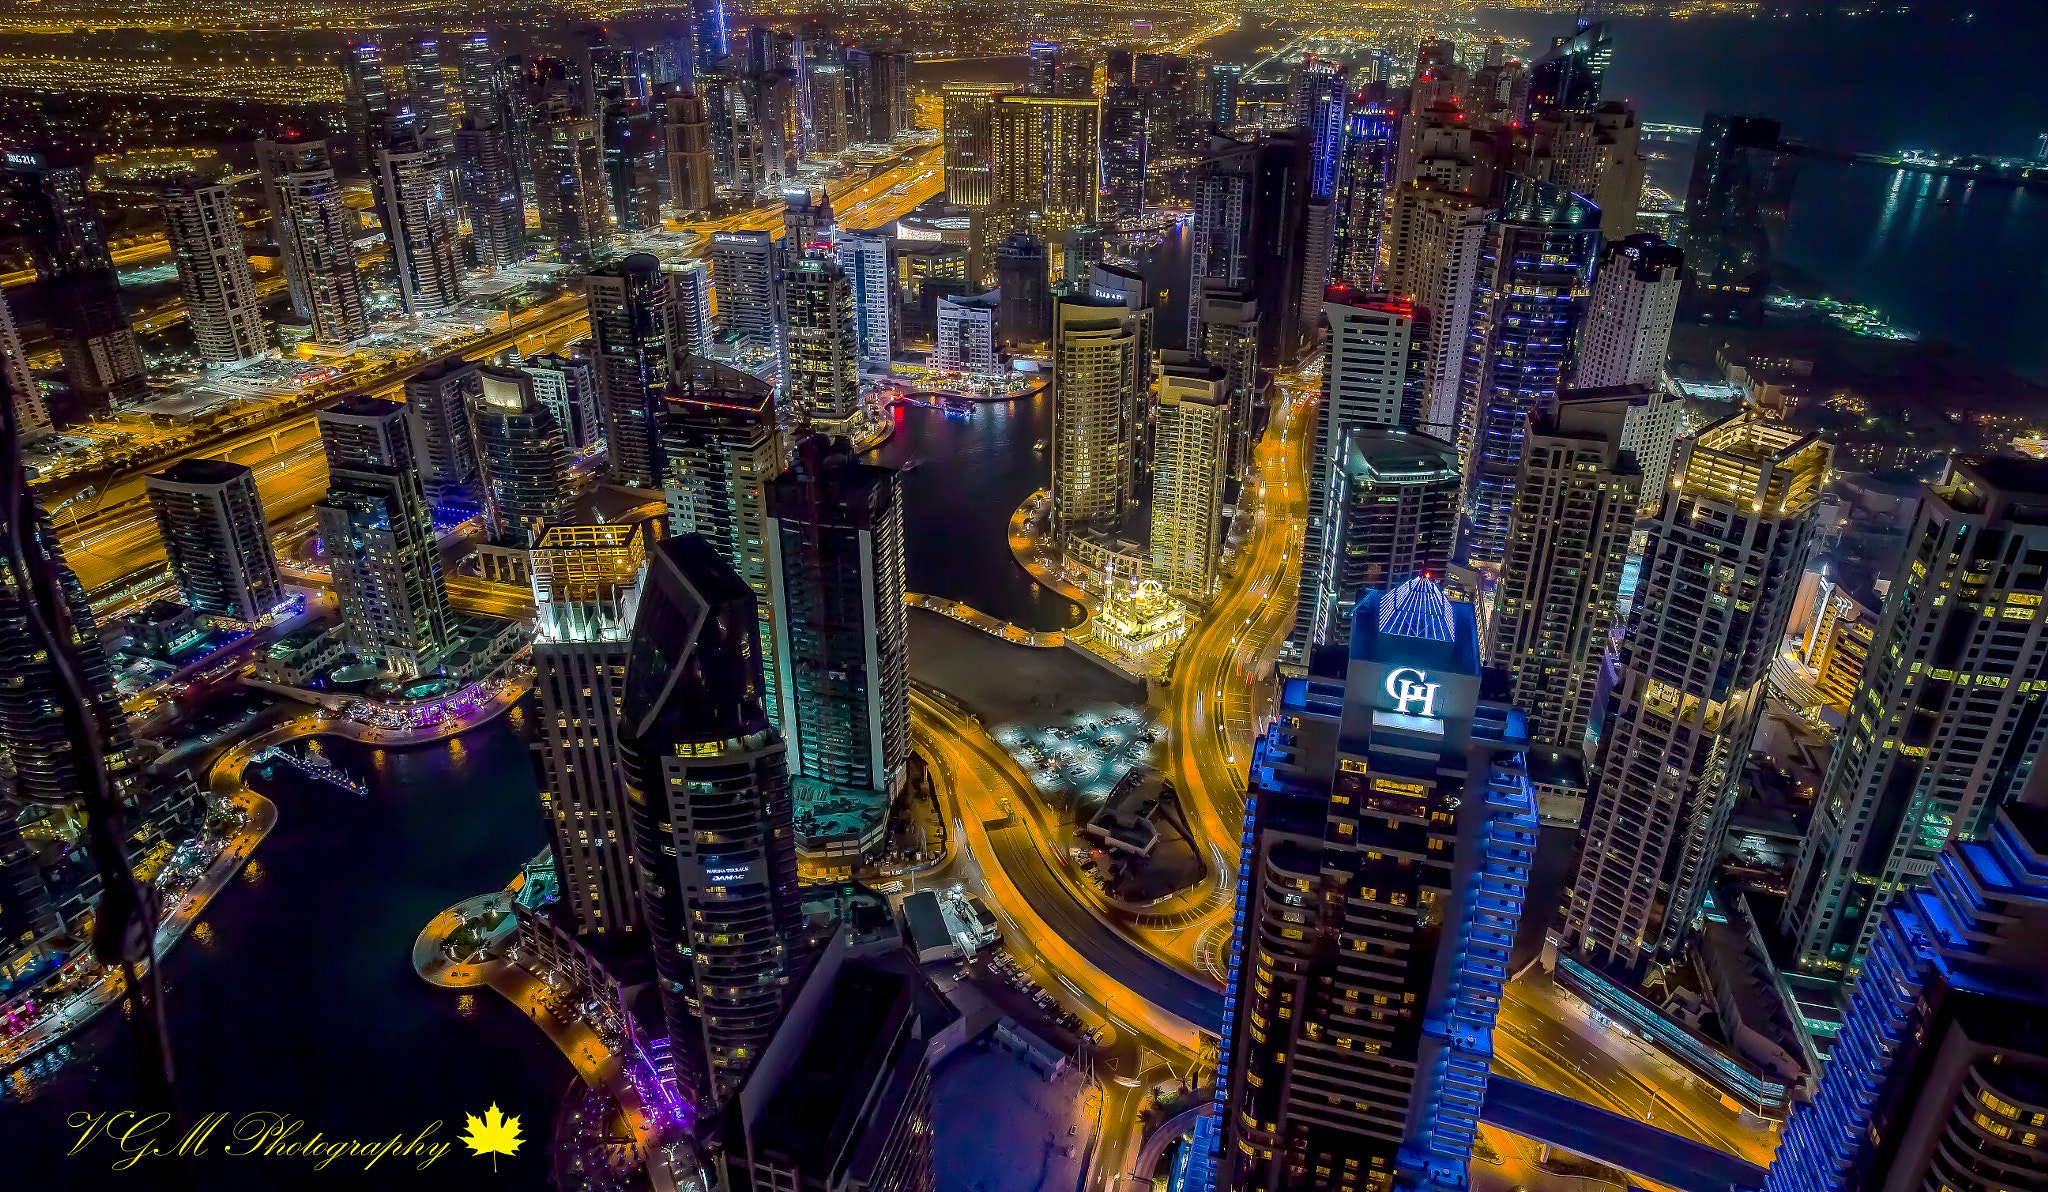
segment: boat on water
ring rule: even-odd
[[[1035,442],[1033,449],[1036,451],[1044,451],[1047,447],[1047,441],[1042,439]]]

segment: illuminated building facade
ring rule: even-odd
[[[0,293],[0,377],[4,377],[11,412],[25,443],[52,430],[52,419],[40,384],[34,377],[28,365],[28,356],[10,305],[4,295]]]
[[[1505,555],[1527,415],[1552,403],[1568,379],[1565,371],[1583,317],[1600,237],[1598,209],[1581,196],[1518,176],[1511,179],[1501,206],[1487,216],[1466,338],[1460,401],[1472,427],[1467,467],[1470,512],[1469,561],[1477,567],[1498,567]]]
[[[942,85],[942,113],[945,150],[944,169],[948,205],[986,208],[994,198],[994,163],[991,127],[992,112],[997,97],[1015,91],[1012,84],[955,82]]]
[[[1189,628],[1185,606],[1166,592],[1158,581],[1149,579],[1132,582],[1108,582],[1098,613],[1089,620],[1089,631],[1095,640],[1140,664],[1158,660],[1184,640]]]
[[[1453,602],[1429,579],[1417,577],[1393,589],[1362,595],[1343,669],[1284,681],[1279,712],[1253,754],[1239,882],[1244,889],[1230,951],[1215,1113],[1222,1127],[1214,1187],[1267,1192],[1305,1188],[1387,1190],[1397,1186],[1463,1186],[1492,1061],[1492,1031],[1535,852],[1538,823],[1524,761],[1523,718],[1481,674],[1473,606]]]
[[[433,525],[416,471],[385,467],[337,464],[330,453],[330,482],[327,494],[313,508],[349,645],[358,657],[398,676],[411,677],[433,672],[451,637],[452,615],[441,570]]]
[[[1960,1192],[2040,1192],[2048,1187],[2048,1000],[2040,976],[2048,968],[2048,808],[2036,792],[1991,814],[1984,840],[1951,839],[1932,859],[1929,887],[1903,891],[1875,920],[1847,1004],[1847,1013],[1815,1097],[1792,1110],[1770,1166],[1765,1192],[1890,1192],[1934,1188]]]
[[[717,327],[720,340],[732,349],[760,354],[780,353],[783,332],[785,289],[783,254],[768,231],[715,232],[710,249],[714,287],[718,302]]]
[[[1217,289],[1202,295],[1197,329],[1201,356],[1225,368],[1232,396],[1232,427],[1226,466],[1230,475],[1240,475],[1251,459],[1255,413],[1255,404],[1259,390],[1259,322],[1257,301],[1246,294]]]
[[[577,933],[638,930],[643,921],[631,843],[628,800],[619,743],[619,712],[645,554],[644,528],[636,524],[558,525],[547,530],[531,553],[530,581],[538,614],[532,652],[536,731],[531,748],[562,901]]]
[[[786,272],[786,366],[782,377],[786,404],[808,423],[842,427],[856,419],[860,411],[859,360],[853,287],[847,270],[828,256],[807,256],[791,261]]]
[[[613,209],[608,195],[604,148],[598,120],[579,115],[558,101],[536,131],[533,153],[536,201],[539,213],[539,232],[544,248],[566,263],[592,264],[613,234]]]
[[[838,262],[845,271],[853,294],[858,359],[862,362],[886,368],[894,358],[897,337],[896,294],[890,256],[890,241],[886,231],[848,232],[838,236],[836,251]]]
[[[336,177],[330,143],[323,138],[282,137],[258,142],[256,148],[296,314],[311,321],[313,340],[325,344],[345,344],[368,335],[369,325],[365,308],[366,284],[360,274],[354,248],[356,218],[344,202],[343,187]]]
[[[453,140],[461,193],[470,224],[472,253],[478,267],[493,270],[524,259],[527,253],[524,207],[515,160],[504,128],[472,113],[462,116]]]
[[[632,487],[658,488],[665,473],[660,436],[660,419],[679,355],[683,352],[684,314],[675,280],[652,254],[636,253],[585,276],[602,417],[609,451],[609,472],[616,482]]]
[[[594,364],[586,358],[547,354],[527,358],[520,367],[530,378],[537,396],[550,410],[570,452],[576,454],[603,444],[605,440]]]
[[[253,471],[245,465],[195,457],[181,460],[143,479],[181,602],[192,610],[252,625],[271,613],[286,597]]]
[[[539,400],[530,377],[524,371],[487,367],[479,370],[480,392],[470,399],[468,413],[475,435],[482,503],[492,542],[519,550],[531,550],[546,528],[564,519],[570,507],[569,460],[566,444],[548,406]]]
[[[455,355],[426,365],[404,381],[405,402],[414,435],[414,450],[425,495],[432,505],[476,510],[478,469],[477,452],[468,404],[481,388],[479,365]]]
[[[685,93],[667,98],[663,110],[663,134],[665,138],[665,162],[669,177],[670,203],[681,212],[709,212],[716,203],[716,165],[705,99],[695,94]]]
[[[773,1034],[804,967],[790,777],[783,742],[764,710],[753,593],[711,546],[696,535],[665,539],[651,549],[629,645],[619,735],[635,856],[664,1015],[672,1039],[703,1038],[703,1087],[720,1102],[732,1095]]]
[[[1128,421],[1140,413],[1135,391],[1139,361],[1139,316],[1119,300],[1064,295],[1054,303],[1054,418],[1051,490],[1055,514],[1063,528],[1090,523],[1112,523],[1122,516],[1133,463],[1127,451],[1132,438]]]
[[[232,364],[262,355],[269,348],[265,324],[239,216],[227,187],[194,178],[183,180],[164,191],[162,198],[167,240],[174,253],[187,314],[199,354],[208,364]]]
[[[1982,839],[1998,807],[2014,797],[2034,773],[2048,726],[2040,716],[2048,686],[2048,634],[2041,623],[2048,553],[2048,464],[2015,457],[1954,461],[1941,482],[1928,488],[1881,616],[1797,861],[1781,926],[1796,945],[1796,964],[1803,974],[1840,982],[1857,972],[1893,894],[1920,886],[1946,843]]]
[[[1398,428],[1368,425],[1345,430],[1326,470],[1328,483],[1321,534],[1312,547],[1304,543],[1304,574],[1297,605],[1298,634],[1289,636],[1296,668],[1306,667],[1312,649],[1338,641],[1350,623],[1352,610],[1364,591],[1382,590],[1421,574],[1442,583],[1456,549],[1461,473],[1454,448],[1440,440]]]
[[[989,133],[992,157],[991,204],[1003,211],[999,218],[1017,229],[1028,228],[1044,239],[1096,218],[1100,171],[1100,102],[1094,98],[1066,98],[1008,94],[995,97],[990,112]]]
[[[378,203],[407,315],[417,316],[456,305],[461,300],[461,268],[455,209],[456,195],[453,171],[442,146],[406,126],[397,126],[376,155]]]
[[[1648,233],[1623,238],[1609,238],[1602,249],[1579,342],[1573,360],[1573,385],[1583,388],[1629,385],[1658,386],[1663,372],[1682,285],[1682,253]]]
[[[1630,402],[1627,391],[1566,390],[1554,410],[1532,414],[1518,475],[1511,533],[1492,616],[1488,663],[1511,677],[1513,702],[1526,711],[1532,743],[1568,750],[1580,750],[1593,714],[1595,697],[1616,616],[1622,570],[1641,497],[1642,475],[1620,442]]]
[[[1595,965],[1626,978],[1680,950],[1700,913],[1767,693],[1767,674],[1783,639],[1814,535],[1815,507],[1832,455],[1828,443],[1747,412],[1717,423],[1678,443],[1671,482],[1645,548],[1617,683],[1607,702],[1578,876],[1562,918],[1561,943]]]
[[[1232,414],[1227,374],[1220,366],[1182,352],[1160,352],[1156,366],[1157,408],[1153,427],[1151,517],[1152,575],[1170,592],[1201,604],[1213,594],[1221,552],[1221,515]]]

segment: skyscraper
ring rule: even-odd
[[[1573,362],[1573,385],[1584,388],[1626,385],[1659,385],[1679,300],[1683,257],[1679,250],[1647,233],[1604,244]]]
[[[366,286],[359,272],[354,249],[354,217],[343,201],[343,189],[336,176],[329,142],[318,138],[284,137],[256,143],[294,308],[300,317],[311,319],[313,339],[322,344],[347,344],[368,334],[369,325],[364,306]]]
[[[1129,421],[1141,413],[1135,390],[1139,334],[1139,316],[1121,301],[1069,295],[1054,302],[1053,361],[1053,428],[1051,492],[1055,514],[1063,527],[1114,522],[1122,516],[1134,462],[1127,453],[1131,437]]]
[[[1512,177],[1500,208],[1489,214],[1480,253],[1461,380],[1461,402],[1472,427],[1467,464],[1471,563],[1496,568],[1504,557],[1514,501],[1514,478],[1521,459],[1521,438],[1528,413],[1553,402],[1567,380],[1565,370],[1585,308],[1594,261],[1600,241],[1598,210],[1583,198],[1550,185]]]
[[[406,678],[435,671],[450,637],[452,618],[430,517],[417,474],[413,470],[338,462],[330,451],[330,483],[326,496],[314,504],[314,512],[349,645],[360,659]]]
[[[1619,103],[1608,103],[1589,113],[1553,113],[1532,120],[1532,141],[1528,173],[1591,200],[1601,211],[1602,234],[1610,241],[1621,241],[1633,234],[1642,196],[1647,162],[1638,147],[1640,129],[1635,113]]]
[[[753,593],[703,538],[686,536],[664,540],[648,552],[648,571],[634,620],[620,710],[620,740],[636,861],[664,1014],[672,1039],[703,1038],[705,1067],[699,1083],[721,1102],[739,1085],[772,1035],[804,966],[790,780],[783,740],[769,722],[764,708]]]
[[[1214,288],[1201,297],[1198,330],[1199,354],[1226,369],[1232,395],[1233,409],[1227,468],[1229,475],[1240,475],[1250,460],[1260,373],[1259,364],[1258,308],[1256,300],[1243,293]]]
[[[478,363],[452,355],[424,366],[404,382],[405,402],[414,438],[413,449],[424,494],[430,505],[476,510],[478,465],[468,405],[481,388]]]
[[[1537,822],[1518,717],[1481,686],[1473,606],[1451,602],[1434,582],[1419,576],[1389,591],[1367,591],[1360,600],[1343,672],[1285,681],[1278,716],[1255,749],[1239,878],[1247,900],[1229,951],[1223,1061],[1217,1073],[1216,1116],[1224,1125],[1214,1186],[1232,1190],[1462,1185],[1493,1056],[1490,1039],[1535,849]]]
[[[633,864],[629,805],[620,752],[620,708],[645,554],[644,528],[638,524],[559,525],[548,529],[532,552],[530,578],[538,615],[532,651],[536,734],[531,746],[551,851],[555,859],[562,900],[578,933],[635,930],[643,926],[637,872]]]
[[[1334,496],[1343,483],[1347,435],[1363,427],[1412,427],[1418,424],[1425,381],[1426,347],[1429,341],[1429,314],[1405,300],[1333,285],[1326,292],[1322,308],[1328,343],[1316,434],[1309,456],[1308,514],[1294,628],[1289,636],[1288,654],[1302,666],[1329,620],[1324,604],[1335,578],[1339,506]]]
[[[461,299],[459,247],[454,206],[456,197],[452,171],[440,143],[425,138],[413,128],[398,127],[375,155],[379,208],[407,315],[417,316],[456,305]]]
[[[784,403],[806,421],[814,424],[846,426],[860,415],[859,355],[852,283],[846,270],[829,256],[805,256],[790,263],[786,276],[787,296],[786,366],[783,373]]]
[[[991,114],[997,96],[1015,91],[1012,84],[955,82],[941,85],[944,148],[944,172],[947,202],[954,206],[987,207],[993,199],[993,147],[991,137]]]
[[[1390,111],[1363,106],[1350,114],[1333,205],[1335,214],[1331,274],[1332,280],[1363,288],[1371,288],[1379,259],[1379,239],[1395,154],[1395,130],[1398,120]]]
[[[1043,237],[1095,219],[1098,203],[1101,104],[1093,97],[1058,98],[1011,94],[995,96],[990,112],[989,133],[992,156],[991,205],[1000,210],[992,217],[1005,227],[1020,229],[1028,225]]]
[[[383,147],[384,123],[391,109],[391,96],[387,87],[381,50],[375,43],[351,43],[341,54],[341,66],[344,77],[344,97],[350,141],[357,159],[366,167],[373,167],[376,153]]]
[[[516,165],[504,128],[476,114],[465,114],[453,138],[461,192],[471,227],[471,249],[478,267],[493,270],[524,259],[527,254],[524,208]]]
[[[602,131],[604,164],[613,225],[618,232],[651,231],[662,228],[660,204],[662,132],[655,112],[642,102],[614,98],[605,105]]]
[[[783,254],[768,231],[715,232],[710,251],[715,292],[718,300],[717,327],[722,340],[739,351],[780,356],[783,335],[785,290]]]
[[[1940,482],[1928,488],[1891,588],[1799,855],[1781,925],[1796,946],[1796,964],[1802,975],[1844,981],[1861,965],[1892,894],[1920,885],[1946,842],[1982,839],[1998,807],[2012,799],[2038,766],[2042,740],[2040,678],[2048,673],[2048,634],[2041,629],[2042,569],[2048,566],[2048,529],[2040,514],[2048,502],[2048,465],[2015,457],[1952,461]]]
[[[691,0],[690,35],[695,54],[695,72],[700,75],[709,74],[730,51],[724,0]]]
[[[227,187],[188,176],[163,192],[166,237],[174,253],[188,317],[201,358],[210,364],[235,363],[262,355],[269,348],[265,325],[239,217]]]
[[[1607,702],[1580,866],[1563,920],[1562,943],[1582,957],[1625,978],[1679,950],[1699,913],[1765,700],[1768,673],[1781,643],[1814,534],[1814,510],[1832,453],[1825,441],[1746,412],[1714,424],[1680,441],[1660,513],[1650,529],[1616,686]]]
[[[1789,215],[1798,159],[1780,148],[1777,120],[1708,113],[1698,140],[1684,205],[1682,247],[1689,265],[1685,301],[1699,313],[1758,320],[1773,277],[1778,239]]]
[[[120,292],[102,229],[86,187],[83,169],[49,163],[40,154],[10,150],[0,168],[0,222],[25,237],[35,268],[47,277],[44,287],[50,330],[57,339],[75,404],[90,414],[143,400],[149,393],[145,364]]]
[[[681,212],[709,212],[716,202],[714,153],[705,101],[698,95],[686,92],[668,98],[663,106],[663,128],[671,203]]]
[[[536,396],[550,411],[570,453],[577,454],[603,443],[605,436],[595,365],[583,357],[549,354],[526,358],[521,367],[532,380]]]
[[[1151,540],[1153,575],[1171,594],[1204,603],[1214,592],[1221,550],[1221,516],[1232,416],[1229,376],[1221,366],[1183,352],[1160,352],[1156,366],[1158,399],[1152,449]]]
[[[1057,83],[1058,77],[1059,49],[1056,44],[1040,41],[1032,41],[1027,48],[1027,73],[1025,90],[1029,95],[1052,96],[1058,93]]]
[[[1341,643],[1350,626],[1352,612],[1361,595],[1421,574],[1441,583],[1456,550],[1461,480],[1455,449],[1441,440],[1400,428],[1367,424],[1346,426],[1332,445],[1314,544],[1305,543],[1295,624],[1286,649],[1293,670],[1307,669],[1317,646]]]
[[[503,128],[508,124],[504,70],[505,57],[494,48],[489,32],[474,32],[461,37],[455,44],[459,88],[463,114],[476,121],[478,127],[494,123]]]
[[[1142,216],[1146,208],[1146,190],[1150,156],[1150,111],[1139,97],[1120,97],[1104,100],[1101,106],[1101,219],[1106,222]]]
[[[1191,233],[1188,342],[1196,341],[1200,312],[1194,296],[1220,291],[1256,299],[1260,322],[1259,363],[1271,369],[1293,360],[1300,344],[1300,312],[1306,255],[1307,182],[1305,158],[1291,134],[1270,136],[1255,144],[1214,136],[1194,172],[1194,213]]]
[[[524,371],[487,367],[479,370],[480,391],[470,399],[468,415],[474,432],[485,518],[493,544],[529,551],[538,543],[545,529],[563,520],[569,510],[568,452],[560,430],[546,404],[537,398],[532,380]]]
[[[1023,349],[1045,344],[1051,332],[1052,300],[1049,279],[1049,263],[1044,241],[1023,232],[1007,237],[996,249],[994,270],[1001,299],[999,330],[1008,343]]]
[[[417,41],[405,70],[408,107],[412,113],[415,131],[441,146],[448,146],[454,128],[447,80],[441,66],[439,46],[436,40],[430,38]]]
[[[372,467],[415,473],[416,461],[413,429],[407,406],[398,402],[354,394],[315,414],[328,469]]]
[[[863,801],[884,804],[903,789],[909,752],[907,625],[901,481],[895,470],[859,463],[844,443],[813,435],[798,442],[792,466],[767,485],[767,546],[781,727],[799,776],[799,806],[858,792]]]
[[[660,418],[676,363],[683,330],[676,286],[653,254],[637,253],[590,273],[585,280],[594,342],[600,407],[609,449],[609,473],[621,484],[644,488],[658,487],[665,472],[660,444]]]
[[[1565,390],[1554,409],[1534,413],[1524,443],[1507,552],[1493,612],[1487,663],[1511,676],[1513,703],[1526,711],[1532,743],[1568,750],[1582,750],[1615,618],[1623,565],[1641,497],[1642,476],[1632,454],[1622,448],[1623,430],[1631,399],[1630,391]]]
[[[613,211],[607,189],[604,148],[598,121],[584,116],[557,100],[535,132],[534,173],[540,235],[545,248],[564,261],[589,265],[610,239],[613,231]]]
[[[668,473],[664,485],[670,535],[696,534],[709,542],[756,595],[765,702],[771,720],[779,720],[781,712],[775,656],[774,608],[768,571],[767,484],[783,472],[788,445],[778,421],[773,391],[765,385],[743,389],[734,377],[731,387],[691,384],[688,399],[670,399],[663,432]]]
[[[861,362],[886,368],[894,358],[897,336],[897,296],[890,249],[890,238],[885,228],[868,231],[848,231],[839,235],[836,251],[838,261],[845,271],[853,293],[858,358]]]
[[[1613,53],[1612,39],[1603,21],[1582,25],[1571,35],[1554,39],[1551,49],[1537,59],[1531,70],[1529,106],[1533,115],[1561,112],[1587,113],[1596,110],[1601,101],[1602,84]]]
[[[181,601],[193,610],[253,625],[280,604],[285,594],[254,474],[247,466],[215,459],[187,458],[145,477],[144,482]]]
[[[1336,188],[1346,124],[1345,117],[1348,97],[1343,63],[1311,56],[1303,59],[1296,76],[1294,102],[1295,123],[1304,129],[1309,157],[1308,198],[1312,201],[1329,198]]]
[[[1931,889],[1904,891],[1876,920],[1867,957],[1850,993],[1847,1016],[1813,1100],[1793,1108],[1771,1164],[1765,1192],[1889,1192],[1926,1188],[2037,1192],[2048,1185],[2048,1003],[2040,977],[2048,962],[2048,806],[2036,790],[2032,799],[1997,811],[1982,842],[1949,841],[1930,865]]]
[[[29,368],[27,354],[10,306],[4,294],[0,294],[0,377],[4,377],[9,406],[24,442],[33,440],[53,430],[51,416],[40,385]]]

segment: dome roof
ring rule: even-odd
[[[1380,632],[1413,638],[1449,642],[1455,639],[1455,625],[1450,600],[1437,584],[1425,576],[1418,575],[1385,594],[1378,603],[1378,625]]]

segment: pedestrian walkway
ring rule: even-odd
[[[245,787],[226,795],[226,803],[241,814],[241,824],[199,878],[160,919],[155,937],[155,954],[161,960],[188,931],[213,898],[229,882],[277,822],[275,803]],[[57,1011],[0,1044],[0,1069],[16,1068],[90,1024],[102,1011],[124,999],[126,981],[119,969],[104,970],[93,984],[73,994]],[[91,963],[82,957],[71,963]]]
[[[1058,631],[1037,632],[1024,629],[1012,623],[1002,621],[989,614],[973,608],[964,602],[948,600],[922,593],[905,592],[905,605],[937,613],[973,627],[1007,642],[1038,648],[1059,648],[1066,643],[1066,636]]]
[[[502,958],[502,942],[517,931],[511,905],[516,885],[466,899],[435,916],[420,932],[412,948],[412,964],[419,977],[440,989],[465,990],[487,985],[524,1014],[555,1044],[587,1086],[604,1092],[619,1102],[625,1122],[657,1192],[683,1192],[663,1156],[660,1129],[621,1059],[582,1019],[558,1017],[555,996],[547,983],[523,968]],[[484,936],[485,946],[479,958],[459,960],[450,957],[444,945],[468,921],[499,910],[507,917]]]

